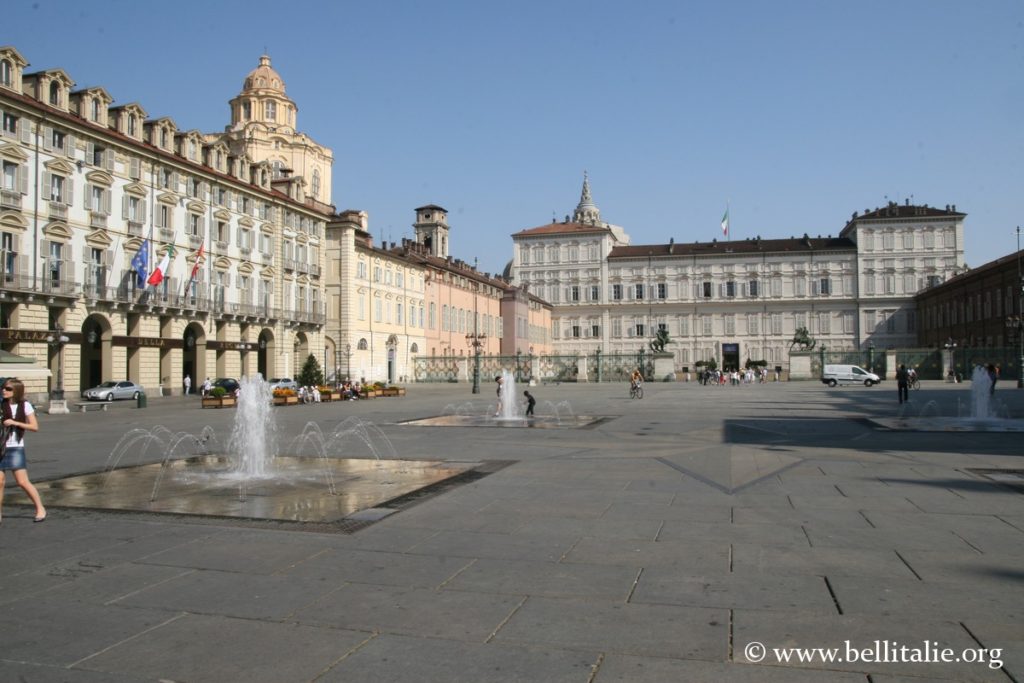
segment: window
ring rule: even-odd
[[[703,336],[711,336],[713,332],[713,318],[709,315],[705,315],[701,317],[702,331]]]
[[[599,286],[593,284],[590,289],[590,301],[598,301],[600,297],[599,292]]]
[[[216,221],[214,238],[217,242],[226,243],[229,241],[229,228],[226,222],[222,221]]]
[[[690,321],[688,316],[681,316],[679,319],[679,332],[680,336],[690,336]]]
[[[724,320],[724,334],[728,336],[735,336],[735,314],[726,314],[723,316]]]
[[[276,121],[276,103],[272,101],[265,102],[265,115],[264,117],[266,121]]]
[[[86,160],[92,165],[99,167],[105,167],[105,160],[106,148],[99,145],[91,145],[92,156]]]
[[[705,281],[701,283],[701,298],[712,298],[712,283],[709,281]]]
[[[794,278],[794,296],[806,296],[807,282],[805,278],[797,276],[799,277]]]
[[[50,202],[66,203],[67,194],[66,190],[69,185],[68,181],[64,177],[54,174],[50,175]]]
[[[600,337],[600,326],[594,323],[591,327],[591,336],[595,338]]]
[[[831,315],[828,313],[820,313],[818,322],[819,324],[819,334],[829,334],[831,331]]]
[[[90,102],[90,117],[91,121],[99,123],[101,120],[100,116],[101,112],[101,104],[99,98],[93,97]]]
[[[52,149],[66,153],[65,147],[66,143],[66,136],[64,132],[55,129],[51,131],[51,137],[50,141]]]
[[[133,137],[137,135],[137,117],[133,114],[129,114],[127,122],[127,134]]]
[[[315,198],[319,198],[320,194],[320,188],[321,182],[320,177],[320,173],[318,169],[314,169],[312,179],[312,196]]]
[[[736,296],[736,282],[731,280],[725,283],[725,297],[732,298]]]
[[[13,137],[17,135],[19,117],[4,111],[2,121],[2,133],[9,137]]]
[[[578,324],[571,326],[571,331],[570,336],[574,338],[579,338],[581,335],[581,328]]]
[[[888,252],[894,250],[894,244],[895,240],[893,232],[887,232],[883,234],[883,249]]]
[[[197,237],[202,236],[203,228],[203,217],[196,214],[189,214],[188,235]]]
[[[771,334],[776,335],[781,335],[783,326],[782,313],[771,313]]]
[[[759,335],[759,314],[748,314],[747,319],[747,335]]]
[[[750,297],[755,297],[755,298],[759,296],[759,280],[750,280],[748,283],[748,293]]]
[[[6,60],[0,60],[0,85],[11,87],[13,84],[13,71],[11,62],[5,59]]]
[[[576,285],[570,286],[570,300],[574,302],[580,302],[580,287]]]
[[[642,300],[644,297],[644,288],[643,284],[635,284],[634,289],[634,298],[637,300]]]
[[[367,275],[367,264],[361,260],[357,265],[357,278],[362,279],[366,279]]]
[[[49,104],[56,106],[60,106],[60,87],[59,83],[55,81],[51,81],[49,87]]]
[[[831,280],[828,278],[822,278],[819,282],[819,294],[827,296],[827,295],[831,295],[832,291],[831,284]]]
[[[63,244],[58,242],[49,242],[49,263],[50,279],[54,286],[58,285],[61,279],[61,272],[63,257]]]
[[[667,297],[667,283],[657,283],[657,298],[660,300],[665,300]]]
[[[623,289],[621,284],[612,284],[612,296],[613,300],[620,301],[623,297]]]
[[[640,337],[645,337],[645,325],[642,323],[635,323],[634,328],[635,336]]]

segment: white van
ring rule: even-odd
[[[868,387],[880,382],[881,378],[877,375],[854,365],[831,364],[825,366],[821,381],[831,387],[841,384],[863,384]]]

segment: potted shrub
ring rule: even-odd
[[[325,402],[341,400],[341,394],[339,390],[327,385],[321,385],[317,387],[321,395],[321,401]]]
[[[202,408],[216,408],[231,407],[236,405],[236,399],[234,395],[228,394],[227,390],[223,387],[214,387],[207,396],[202,398]]]

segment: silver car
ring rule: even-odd
[[[130,381],[108,381],[82,392],[82,397],[88,400],[103,401],[112,401],[116,399],[137,399],[144,391],[143,386]]]
[[[271,378],[268,382],[271,389],[290,389],[296,391],[298,390],[298,385],[295,380],[288,378]]]

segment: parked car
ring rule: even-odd
[[[229,396],[234,396],[240,385],[238,380],[233,378],[218,378],[212,382],[212,389],[219,387],[223,387]]]
[[[82,397],[91,401],[112,401],[118,399],[137,399],[140,394],[144,393],[144,387],[131,381],[107,381],[95,387],[86,390],[81,393]]]
[[[271,389],[290,389],[297,392],[298,386],[296,381],[290,378],[273,378],[268,381]]]

